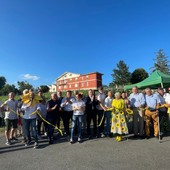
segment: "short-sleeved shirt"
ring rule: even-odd
[[[129,97],[130,103],[132,107],[139,107],[140,105],[144,105],[145,103],[145,99],[143,94],[141,93],[136,93],[138,94],[131,93]]]
[[[81,107],[85,107],[85,102],[81,100],[82,101],[74,101],[72,105],[72,107],[77,107],[75,108]],[[84,115],[84,112],[79,110],[74,110],[73,113],[73,115]]]
[[[59,106],[60,108],[59,103],[59,102],[60,101],[56,100],[55,101],[51,99],[51,101],[50,99],[47,103],[47,111],[48,109],[49,108],[53,108],[56,104],[57,106],[55,109],[48,112],[47,112],[47,116],[50,117],[56,117],[59,111]]]
[[[99,93],[97,96],[97,100],[100,101],[103,106],[105,106],[105,99],[106,97],[104,93]],[[97,105],[97,109],[99,110],[103,110],[100,105]]]
[[[5,109],[8,111],[5,111],[5,119],[10,119],[11,120],[18,119],[17,113],[18,105],[18,101],[16,100],[7,99],[9,100],[5,101],[4,109]],[[9,109],[9,112],[8,110]]]
[[[145,95],[146,103],[148,107],[152,109],[156,109],[157,104],[161,103],[161,102],[157,94],[153,94],[149,96],[147,95]]]
[[[110,98],[109,95],[106,99],[105,97],[105,107],[110,108],[112,108],[112,104],[113,98]]]

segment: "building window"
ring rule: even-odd
[[[88,81],[86,85],[88,86]]]
[[[72,81],[72,79],[69,80]]]
[[[61,86],[59,86],[59,89],[61,89]]]
[[[77,76],[75,79],[76,80],[78,80]]]
[[[84,83],[82,83],[82,87],[84,87]]]
[[[71,88],[71,85],[69,85],[69,88]]]
[[[77,83],[76,85],[75,83],[75,87],[78,87]]]
[[[82,77],[82,81],[84,78],[85,77]]]
[[[86,79],[88,79],[88,75],[87,74]]]
[[[67,88],[67,85],[64,85],[64,88]]]

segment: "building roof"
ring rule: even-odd
[[[67,74],[71,74],[76,76],[73,77],[77,76],[78,77],[79,76],[83,76],[92,74],[96,73],[102,75],[104,74],[97,72],[92,72],[85,74],[81,74],[69,72],[65,72],[57,78],[55,79],[57,80],[66,75]]]
[[[86,75],[93,74],[97,73],[96,74],[104,75],[102,73],[96,72],[92,72],[85,74],[80,74],[82,75]]]
[[[70,74],[79,76],[80,74],[68,72],[66,72],[64,73],[57,78],[55,79],[57,80],[66,75],[66,74]]]

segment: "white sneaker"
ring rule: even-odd
[[[47,132],[46,133],[45,131],[44,136],[47,136]]]
[[[35,141],[34,146],[35,149],[38,148],[39,145],[37,141],[36,143]]]
[[[78,138],[78,141],[79,143],[83,141],[82,140],[81,138]]]
[[[70,139],[70,143],[73,144],[74,143],[73,139]]]
[[[11,143],[12,142],[8,141],[5,143],[7,146],[11,145]]]

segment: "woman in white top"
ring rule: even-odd
[[[78,124],[78,142],[81,142],[82,140],[81,131],[82,133],[82,125],[84,116],[85,108],[85,103],[82,99],[82,95],[80,94],[76,94],[76,98],[77,100],[73,102],[72,106],[73,112],[73,119],[72,123],[71,136],[70,143],[73,143],[74,142],[73,137],[74,139],[74,132],[76,125],[77,122]]]

